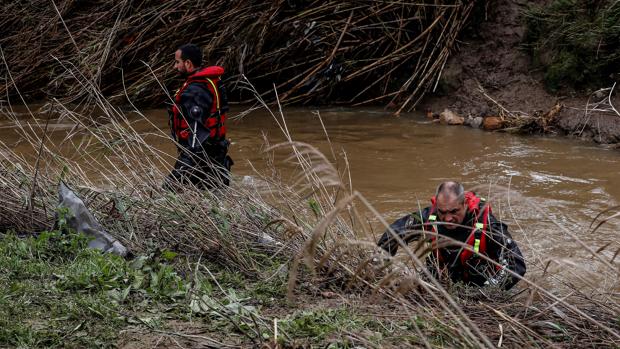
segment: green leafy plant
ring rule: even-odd
[[[545,85],[553,92],[563,87],[570,87],[581,89],[590,87],[597,88],[608,85],[619,72],[620,54],[620,2],[605,0],[554,0],[546,6],[532,6],[525,13],[527,32],[524,44],[536,64],[543,68]]]

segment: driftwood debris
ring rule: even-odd
[[[370,103],[394,106],[398,112],[412,109],[424,94],[436,85],[447,58],[453,50],[457,37],[466,24],[477,1],[449,2],[426,0],[413,2],[393,1],[342,2],[338,1],[224,1],[213,1],[197,6],[195,2],[129,1],[91,1],[87,2],[34,0],[25,4],[7,1],[0,5],[0,71],[7,69],[11,75],[6,84],[0,84],[0,95],[9,94],[16,97],[18,89],[26,98],[63,97],[65,102],[88,99],[94,89],[99,89],[107,96],[125,103],[128,96],[134,103],[146,105],[159,104],[168,100],[157,77],[165,87],[174,82],[173,53],[180,44],[191,42],[202,46],[209,63],[223,65],[227,71],[226,78],[231,91],[228,96],[235,101],[253,97],[237,88],[244,75],[265,97],[273,100],[274,85],[285,103],[332,102],[360,105]]]

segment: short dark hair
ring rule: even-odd
[[[464,190],[463,186],[459,183],[454,181],[447,181],[442,183],[437,187],[436,192],[436,199],[440,194],[444,195],[449,194],[455,195],[459,204],[463,203],[465,195],[464,194]]]
[[[202,65],[203,56],[200,48],[196,45],[190,43],[179,46],[178,48],[181,52],[181,59],[186,60],[190,60],[194,66],[198,67]]]

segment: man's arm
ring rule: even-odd
[[[518,246],[508,231],[508,227],[491,215],[489,219],[491,234],[487,236],[487,253],[488,257],[497,262],[504,268],[508,269],[520,276],[524,275],[526,271],[526,265],[522,254]],[[512,288],[519,280],[519,278],[500,268],[495,274],[492,281],[502,285],[505,290]]]
[[[210,92],[206,89],[195,83],[193,83],[186,89],[181,97],[180,108],[191,130],[190,134],[189,145],[190,150],[199,150],[200,146],[208,137],[209,131],[204,128],[205,119],[209,116],[213,99]]]
[[[413,213],[400,218],[390,225],[390,227],[405,243],[409,243],[411,241],[419,239],[423,221],[419,213]],[[397,251],[399,244],[388,229],[383,234],[377,244],[393,256]]]

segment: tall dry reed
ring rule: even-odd
[[[357,192],[331,159],[309,144],[296,142],[287,125],[283,109],[271,111],[260,94],[246,81],[242,86],[255,96],[259,106],[267,108],[287,139],[285,143],[267,146],[267,153],[285,151],[298,169],[298,175],[292,183],[284,183],[277,174],[277,162],[272,173],[255,175],[261,189],[234,180],[231,187],[221,191],[205,192],[191,187],[176,193],[163,190],[161,184],[173,159],[146,140],[168,135],[154,126],[150,132],[136,132],[135,122],[151,122],[136,109],[132,117],[114,106],[98,92],[90,96],[108,122],[75,112],[71,106],[55,101],[48,104],[49,113],[24,119],[9,111],[2,113],[11,119],[20,135],[32,150],[29,154],[17,153],[7,144],[1,145],[0,210],[0,227],[26,233],[52,227],[57,185],[60,178],[76,189],[109,232],[135,252],[147,251],[154,248],[174,250],[196,258],[208,258],[251,277],[262,278],[263,263],[271,257],[289,261],[289,297],[292,302],[305,290],[299,284],[313,284],[339,292],[360,294],[410,319],[420,345],[435,346],[438,332],[450,340],[442,345],[464,347],[532,347],[616,346],[620,343],[617,251],[612,259],[603,252],[619,246],[607,246],[596,250],[579,240],[579,235],[556,222],[557,228],[579,243],[597,266],[596,270],[611,281],[607,287],[597,284],[573,286],[574,280],[563,278],[567,290],[544,287],[546,278],[560,278],[550,273],[550,266],[570,268],[573,261],[528,259],[531,273],[521,280],[518,292],[506,293],[493,288],[479,289],[463,288],[432,276],[425,266],[426,248],[422,242],[401,247],[401,253],[391,257],[376,246],[376,236],[362,228],[369,212],[387,229],[388,224],[361,193]],[[51,117],[75,123],[62,142],[53,144],[46,133]],[[506,200],[509,208],[514,199],[527,200],[507,189],[484,187],[491,202]],[[593,227],[619,216],[616,207],[598,217]],[[529,243],[518,229],[515,236],[521,245]],[[85,87],[91,86],[87,80],[81,80]],[[98,173],[96,181],[89,174]]]

